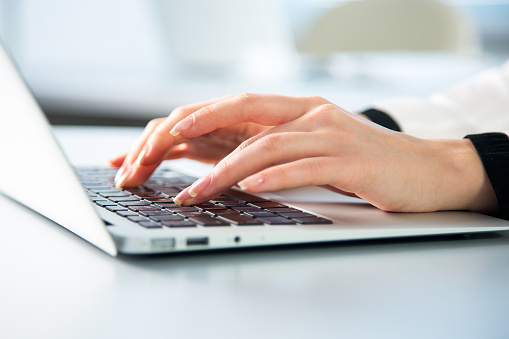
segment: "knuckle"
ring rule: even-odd
[[[146,129],[153,129],[157,127],[161,122],[165,120],[165,118],[157,118],[149,121],[146,126]]]
[[[271,153],[277,152],[282,141],[280,136],[276,134],[271,134],[259,139],[257,142],[257,145],[262,152]]]
[[[173,109],[169,115],[169,117],[178,117],[182,115],[186,110],[186,106],[180,106],[174,109]]]
[[[310,96],[305,98],[308,101],[317,105],[329,104],[330,102],[322,97],[318,96]]]
[[[246,140],[245,140],[238,145],[234,152],[240,152],[244,150],[251,145],[255,143],[261,139],[267,134],[263,133],[260,133]]]
[[[213,173],[213,177],[221,177],[228,178],[232,177],[234,165],[234,154],[230,154],[230,156],[228,156],[222,159],[214,168]]]
[[[287,173],[279,166],[272,167],[271,179],[277,183],[284,183],[287,181],[288,177]]]
[[[334,122],[337,116],[337,108],[332,104],[323,104],[314,110],[308,113],[307,118],[312,125],[327,126]]]
[[[195,115],[196,116],[214,116],[214,114],[216,110],[217,105],[216,104],[212,104],[203,107],[196,112]]]
[[[244,93],[240,95],[239,95],[237,100],[243,104],[246,105],[254,105],[258,100],[260,95],[255,93]]]
[[[320,166],[318,161],[308,161],[305,166],[305,170],[306,176],[308,183],[309,184],[311,180],[315,179],[315,180],[321,177],[321,173],[322,167]]]

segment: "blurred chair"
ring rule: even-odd
[[[299,53],[321,57],[326,57],[339,52],[394,51],[444,51],[458,53],[464,55],[476,55],[480,52],[478,36],[471,22],[454,8],[436,0],[358,0],[345,3],[327,12],[313,23],[296,42]]]

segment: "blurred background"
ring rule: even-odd
[[[395,96],[425,96],[470,77],[481,69],[500,65],[509,58],[509,0],[187,0],[0,0],[0,37],[14,56],[27,81],[53,124],[126,125],[142,126],[151,118],[168,115],[178,105],[225,95],[247,92],[260,92],[293,95],[320,95],[350,110],[357,111],[369,107],[373,101]]]

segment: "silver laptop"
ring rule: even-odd
[[[59,224],[111,255],[124,254],[143,254],[321,242],[486,232],[509,230],[508,221],[468,212],[410,213],[385,213],[360,200],[346,200],[342,202],[294,202],[290,204],[247,194],[232,188],[219,197],[199,206],[182,208],[174,205],[171,198],[196,179],[191,176],[166,169],[159,170],[143,186],[128,190],[118,190],[113,186],[114,169],[102,168],[75,169],[68,162],[61,150],[44,115],[5,49],[0,46],[0,152],[2,159],[0,169],[0,192]]]

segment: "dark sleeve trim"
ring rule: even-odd
[[[362,114],[366,116],[372,121],[382,126],[395,131],[400,132],[402,131],[398,124],[386,113],[375,109],[369,109],[361,113]]]
[[[509,136],[503,133],[485,133],[483,134],[468,135],[465,137],[471,141],[479,155],[483,164],[496,195],[499,207],[499,216],[505,219],[509,219]]]

